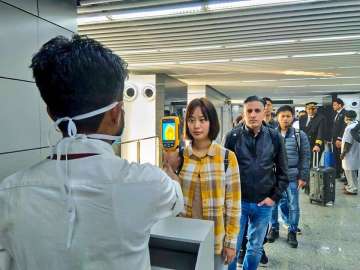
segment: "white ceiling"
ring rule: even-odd
[[[79,33],[97,39],[115,51],[128,62],[131,72],[140,74],[155,73],[165,73],[189,84],[201,85],[207,84],[224,93],[233,99],[241,99],[250,94],[266,95],[276,98],[298,98],[307,100],[309,95],[314,98],[333,92],[343,93],[360,91],[360,0],[301,1],[252,7],[234,8],[214,11],[208,10],[206,5],[212,1],[188,1],[166,0],[150,1],[140,0],[136,1],[82,0],[78,12],[79,18],[98,16],[106,16],[107,22],[79,24]],[[202,3],[203,9],[196,13],[147,18],[120,20],[112,20],[112,16],[132,12],[146,12],[156,9],[173,9]],[[304,57],[309,54],[321,54],[318,56]],[[341,54],[326,56],[324,54]]]

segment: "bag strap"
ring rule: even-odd
[[[229,154],[229,150],[227,149],[225,150],[224,165],[225,172],[226,174],[229,164],[229,157],[228,159]]]
[[[300,129],[296,129],[295,127],[295,135],[297,147],[299,154],[300,152],[301,142],[301,138]]]
[[[234,152],[235,152],[235,146],[237,141],[241,138],[243,125],[238,125],[238,126],[234,128],[230,131],[229,138],[227,143],[226,148]]]
[[[270,134],[271,140],[272,138],[272,143],[274,147],[274,151],[273,155],[274,159],[275,157],[279,151],[280,144],[278,139],[280,138],[277,135],[278,132],[275,130],[271,128],[268,128]]]
[[[313,168],[318,169],[319,167],[319,152],[313,152]]]

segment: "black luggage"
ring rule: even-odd
[[[322,167],[319,167],[319,154],[314,152],[313,159],[313,167],[310,171],[310,191],[309,195],[310,203],[315,202],[321,203],[324,207],[327,203],[332,202],[334,205],[335,199],[335,178],[336,172],[334,168],[330,167],[326,168]]]

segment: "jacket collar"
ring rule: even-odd
[[[252,136],[253,138],[254,136],[254,135],[253,131],[249,129],[246,125],[245,123],[243,126],[244,131],[247,133],[247,134]],[[257,137],[262,134],[265,128],[265,126],[263,123],[258,134],[256,137]]]
[[[285,137],[288,137],[294,133],[295,129],[294,127],[290,126],[287,131]],[[279,125],[277,129],[281,134],[281,129]]]

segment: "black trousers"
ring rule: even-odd
[[[335,165],[336,175],[335,177],[340,179],[342,172],[343,174],[342,163],[340,158],[341,150],[342,149],[336,148],[336,143],[335,145],[336,139],[333,139],[333,151],[335,159]]]

